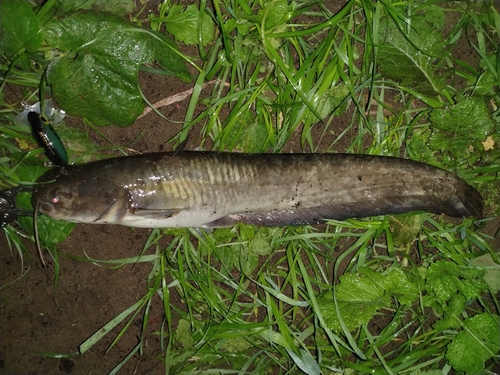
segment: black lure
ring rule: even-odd
[[[39,147],[45,148],[45,153],[52,163],[59,166],[63,166],[68,164],[68,157],[64,146],[61,140],[53,128],[47,120],[47,119],[36,112],[28,112],[28,119],[32,128],[32,134],[36,141]]]

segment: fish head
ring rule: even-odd
[[[123,187],[118,185],[112,181],[104,174],[92,175],[80,166],[69,166],[56,168],[48,171],[39,178],[33,190],[32,201],[36,213],[42,213],[52,218],[71,222],[84,223],[114,223],[120,220],[125,214],[129,206],[128,191]]]

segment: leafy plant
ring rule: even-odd
[[[98,125],[107,125],[111,124],[125,126],[132,124],[143,111],[145,106],[142,96],[138,88],[137,74],[141,64],[156,62],[171,74],[189,82],[190,76],[183,59],[175,45],[167,36],[136,27],[113,15],[78,12],[61,19],[52,19],[45,24],[42,31],[45,40],[50,47],[62,51],[62,56],[51,62],[47,69],[47,83],[51,85],[54,98],[68,113],[86,118]]]
[[[7,35],[2,44],[9,56],[18,54],[17,59],[25,61],[30,56],[22,51],[36,52],[44,40],[45,57],[49,63],[46,70],[47,82],[51,87],[52,94],[60,106],[70,114],[86,118],[98,125],[115,125],[126,126],[132,124],[144,109],[145,105],[138,86],[137,76],[140,65],[155,62],[165,69],[165,73],[174,75],[186,81],[191,79],[185,64],[185,59],[180,53],[175,43],[164,34],[136,27],[119,17],[111,14],[80,11],[61,17],[52,17],[41,24],[34,12],[25,2],[2,2],[3,13],[1,34]],[[27,19],[31,27],[27,28],[17,22],[11,22],[16,19]]]
[[[379,310],[392,306],[392,298],[396,298],[401,304],[410,305],[417,300],[419,291],[419,280],[409,273],[396,269],[389,270],[384,274],[374,271],[369,268],[362,268],[354,273],[347,273],[339,277],[340,282],[335,288],[335,298],[333,292],[329,292],[318,298],[318,302],[321,307],[323,316],[330,328],[336,332],[342,332],[341,317],[347,328],[351,331],[370,321]]]
[[[211,17],[202,10],[198,10],[196,5],[192,4],[185,8],[180,5],[173,4],[170,8],[167,15],[161,18],[155,17],[150,17],[149,20],[154,23],[159,22],[164,22],[166,30],[178,40],[188,45],[198,45],[205,46],[213,41],[215,37],[215,30],[214,23]]]
[[[467,318],[464,323],[464,328],[451,342],[446,353],[446,357],[450,363],[456,370],[464,372],[468,374],[478,374],[484,372],[484,362],[489,359],[497,355],[500,350],[500,316],[483,313],[470,318]]]
[[[445,108],[433,109],[430,114],[430,121],[432,129],[428,143],[432,150],[438,151],[443,159],[450,160],[445,164],[449,164],[454,160],[467,160],[472,157],[472,162],[477,161],[477,155],[485,152],[482,142],[488,137],[500,130],[500,128],[495,129],[495,123],[490,114],[486,104],[482,98],[476,97],[468,97],[460,95],[455,97],[456,104]]]
[[[410,88],[427,96],[435,96],[441,94],[444,87],[443,79],[437,73],[439,65],[438,61],[443,58],[447,51],[444,47],[445,42],[442,35],[425,15],[416,14],[411,17],[406,24],[399,19],[393,19],[394,15],[390,14],[383,20],[385,24],[383,28],[385,33],[382,37],[378,53],[378,68],[385,77],[396,80],[401,86]],[[442,9],[435,9],[433,13],[441,13]]]

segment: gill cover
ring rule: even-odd
[[[122,218],[129,207],[128,190],[116,184],[104,174],[94,175],[84,174],[81,170],[82,166],[67,166],[50,170],[41,176],[34,188],[32,202],[34,207],[38,207],[38,211],[53,218],[74,222],[89,223],[112,223]]]

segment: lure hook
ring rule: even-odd
[[[36,222],[37,216],[37,209],[33,214],[32,210],[17,208],[15,199],[16,195],[22,192],[27,192],[32,191],[33,187],[20,185],[6,190],[0,190],[0,228],[4,228],[9,224],[14,221],[20,216],[34,216],[34,230],[37,252],[43,267],[46,267],[46,263],[42,254],[41,248],[38,237],[38,230]]]

